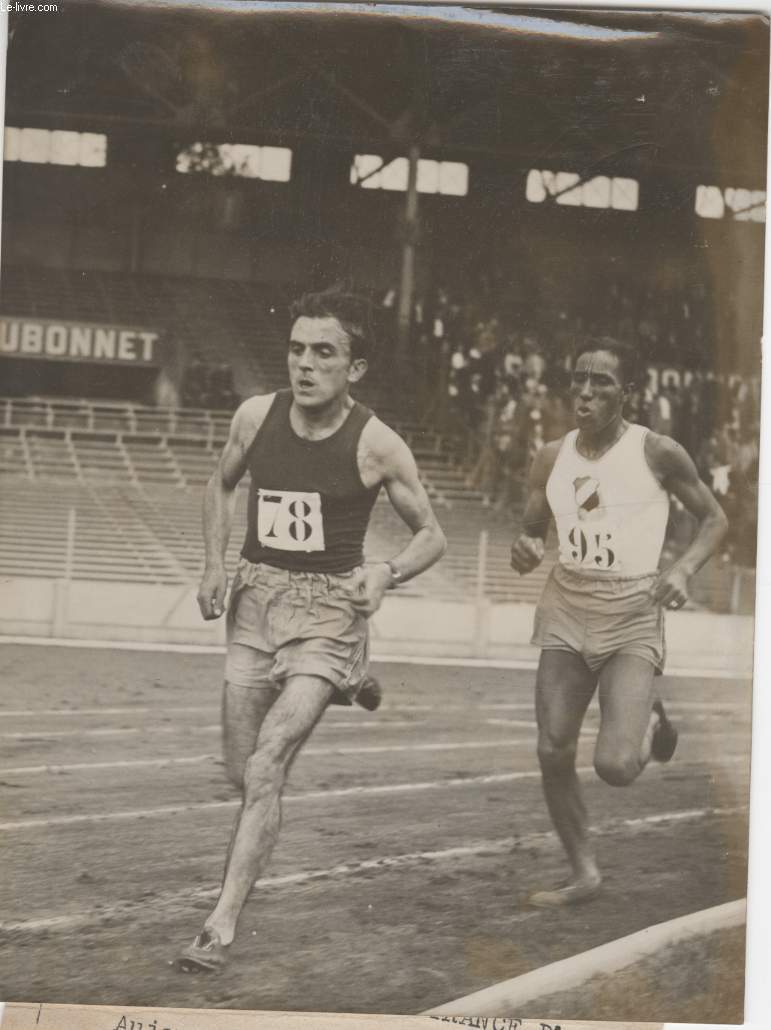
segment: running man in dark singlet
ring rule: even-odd
[[[223,706],[224,756],[228,778],[242,790],[243,803],[230,843],[221,893],[201,932],[177,960],[184,971],[215,971],[224,965],[240,913],[255,882],[265,869],[279,832],[281,796],[291,764],[330,703],[351,703],[367,681],[369,617],[377,611],[387,590],[427,569],[441,557],[447,544],[419,478],[413,455],[400,437],[348,394],[365,373],[371,340],[367,303],[357,296],[329,291],[305,296],[293,306],[288,361],[290,389],[248,399],[237,410],[218,467],[207,485],[204,504],[205,570],[197,599],[204,619],[215,619],[224,612],[227,581],[224,563],[238,484],[248,470],[250,478],[246,540],[230,594]],[[381,486],[413,537],[392,560],[363,565],[362,547],[370,514]]]
[[[578,349],[571,383],[577,429],[538,451],[532,466],[522,534],[512,545],[512,567],[523,575],[541,563],[550,517],[555,519],[559,540],[559,559],[545,587],[536,612],[533,642],[542,648],[536,683],[539,758],[547,806],[571,864],[572,876],[566,885],[534,894],[530,901],[540,907],[556,907],[586,900],[598,892],[601,878],[588,834],[588,822],[575,765],[577,744],[584,715],[598,684],[601,718],[594,759],[596,772],[610,785],[625,786],[634,781],[651,758],[667,762],[673,755],[678,737],[657,695],[653,680],[664,665],[664,608],[680,609],[688,598],[688,580],[717,549],[727,529],[726,516],[700,478],[690,457],[676,441],[624,420],[623,405],[636,380],[636,354],[629,346],[602,338]],[[690,546],[672,567],[658,571],[672,493],[696,519],[698,529]]]

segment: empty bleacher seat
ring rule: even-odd
[[[73,575],[77,578],[117,579],[133,582],[180,583],[193,581],[201,571],[203,548],[201,525],[202,488],[212,473],[230,421],[226,413],[168,410],[74,401],[63,403],[41,399],[30,401],[3,401],[4,422],[0,429],[0,574],[58,576],[64,573],[68,512],[76,510],[77,530]],[[479,493],[466,485],[465,474],[450,457],[451,445],[433,430],[407,423],[396,426],[412,444],[450,545],[441,564],[408,585],[410,593],[467,600],[478,592],[480,533],[487,533],[487,558],[482,589],[494,601],[536,602],[556,555],[551,541],[545,562],[530,576],[518,577],[508,566],[515,519],[483,508]],[[693,580],[695,602],[723,611],[751,606],[752,586],[737,584],[734,567],[713,560]],[[390,557],[401,548],[410,535],[382,493],[373,514],[364,552],[372,558]],[[245,524],[246,490],[240,490],[228,554],[231,569],[236,562]]]

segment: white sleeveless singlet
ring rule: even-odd
[[[557,526],[561,564],[578,572],[639,576],[652,573],[657,570],[665,535],[669,509],[669,497],[652,473],[644,452],[648,428],[631,423],[621,438],[600,458],[593,460],[581,456],[576,447],[578,429],[566,434],[546,486],[546,495]]]

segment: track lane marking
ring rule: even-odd
[[[0,768],[0,776],[18,776],[44,774],[57,774],[80,771],[135,768],[144,767],[159,767],[201,763],[209,760],[216,761],[220,756],[214,753],[201,755],[140,760],[116,760],[109,762],[88,762],[64,764],[45,764],[41,765]]]
[[[531,832],[523,836],[479,841],[472,844],[442,849],[383,856],[354,863],[342,863],[324,869],[310,870],[263,878],[253,887],[252,895],[268,890],[297,886],[371,872],[381,872],[433,862],[449,861],[478,856],[504,854],[515,848],[558,846],[554,830]],[[38,932],[52,930],[64,931],[87,926],[97,926],[104,921],[118,916],[127,917],[148,909],[161,920],[166,918],[160,909],[183,902],[190,904],[218,897],[220,886],[180,889],[155,895],[145,901],[121,901],[102,909],[19,921],[0,922],[0,932]],[[747,812],[747,805],[722,808],[699,808],[666,812],[636,819],[611,819],[589,828],[593,836],[606,836],[625,828],[634,830],[640,827],[692,821],[710,817],[718,818]],[[523,918],[536,918],[543,910],[523,912]]]
[[[528,770],[516,772],[481,775],[440,780],[336,788],[285,795],[282,800],[285,804],[324,800],[340,797],[361,797],[394,794],[409,794],[448,789],[456,789],[514,782],[524,780],[540,779],[540,770]],[[185,805],[172,805],[143,809],[132,809],[116,812],[93,813],[6,821],[0,824],[0,830],[10,832],[59,826],[136,820],[144,818],[185,814],[217,809],[238,807],[241,803],[238,798]],[[746,763],[746,756],[718,759],[709,765],[721,765]],[[594,766],[582,766],[575,770],[580,775],[594,774]],[[665,767],[653,766],[651,771]]]
[[[324,747],[306,747],[301,755],[316,757],[342,755],[355,755],[422,752],[427,753],[477,749],[482,750],[532,744],[533,736],[523,737],[510,737],[503,740],[442,741],[422,744],[382,745],[332,745]],[[221,755],[213,752],[200,755],[131,760],[127,759],[98,762],[57,763],[43,763],[27,766],[0,767],[0,776],[53,775],[74,772],[119,769],[159,768],[203,763],[207,761],[221,762]],[[504,726],[536,728],[536,723],[501,720],[485,720],[489,723]],[[711,739],[713,734],[692,732],[681,730],[681,739]],[[595,737],[598,727],[583,727],[580,733],[580,737]],[[728,734],[735,737],[741,734]]]
[[[225,655],[225,645],[203,645],[60,638],[13,635],[0,635],[0,643],[32,646],[127,651],[142,651],[150,653],[161,653]],[[484,669],[507,669],[527,671],[536,671],[538,664],[537,658],[525,659],[484,658],[372,654],[371,661],[375,664],[397,664]],[[666,671],[665,675],[670,678],[692,678],[752,680],[752,670],[747,668],[729,669],[674,667]]]
[[[152,723],[146,725],[127,727],[60,730],[25,730],[0,733],[0,739],[11,740],[35,740],[79,737],[110,736],[115,737],[149,733],[178,734],[221,732],[221,724],[189,725],[176,724],[169,726]],[[357,722],[328,722],[319,724],[319,730],[336,730],[371,729],[386,730],[395,728],[400,729],[412,727],[418,728],[425,725],[425,721],[412,720],[406,721],[388,720],[364,720]]]
[[[154,717],[179,714],[219,713],[220,705],[171,705],[161,704],[157,706],[144,706],[89,708],[52,708],[0,709],[0,717],[10,718],[39,717],[66,717],[128,715],[150,715]],[[385,703],[380,709],[381,716],[393,712],[433,713],[451,711],[469,714],[479,711],[522,711],[533,712],[535,707],[534,701],[521,702],[490,702],[479,704],[464,704],[437,702],[437,704]],[[724,712],[750,714],[750,705],[735,701],[715,702],[702,702],[670,699],[666,704],[671,715],[680,715],[686,712],[702,712],[706,718],[715,717]],[[353,708],[350,715],[343,709],[335,714],[345,720],[350,718],[353,725],[359,713]],[[590,717],[599,714],[598,706],[594,703],[587,712]]]
[[[415,793],[434,790],[484,785],[532,778],[537,774],[532,772],[493,774],[477,777],[457,778],[440,781],[421,781],[399,784],[387,784],[338,788],[284,795],[282,803],[287,804],[338,797],[349,797],[401,793]],[[221,801],[205,802],[189,805],[172,805],[153,808],[89,814],[9,821],[0,823],[0,830],[8,831],[104,822],[123,821],[217,809],[239,807],[241,802],[237,798]]]
[[[749,726],[744,729],[733,729],[729,730],[724,727],[718,728],[711,732],[695,731],[686,726],[678,726],[681,740],[738,739],[748,739]],[[487,718],[484,723],[491,726],[518,728],[527,728],[537,731],[537,722],[533,721],[513,720],[498,718]],[[580,737],[595,737],[600,729],[599,723],[594,725],[583,726],[579,732]],[[696,717],[692,720],[700,722],[705,721],[708,717]]]
[[[199,706],[171,706],[162,704],[156,707],[146,706],[137,706],[108,708],[26,709],[4,710],[0,707],[0,717],[20,717],[59,716],[68,717],[143,714],[150,714],[154,716],[170,713],[215,713],[219,711],[218,707],[213,705]]]
[[[323,756],[390,753],[395,752],[433,752],[472,749],[500,748],[518,744],[532,744],[532,737],[515,737],[504,740],[492,740],[449,742],[439,742],[415,745],[333,746],[321,748],[308,747],[301,752],[302,756]],[[195,756],[158,758],[154,759],[122,760],[61,764],[43,764],[32,766],[0,767],[0,776],[19,776],[46,773],[57,774],[63,772],[118,768],[160,767],[181,764],[194,764],[209,760],[218,761],[221,756],[212,753]]]

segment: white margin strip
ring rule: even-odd
[[[630,935],[502,982],[429,1010],[422,1014],[434,1016],[490,1016],[519,1011],[533,1000],[562,993],[580,986],[595,976],[609,974],[631,965],[668,947],[681,943],[687,939],[742,925],[746,919],[746,899],[741,899],[645,928]]]

